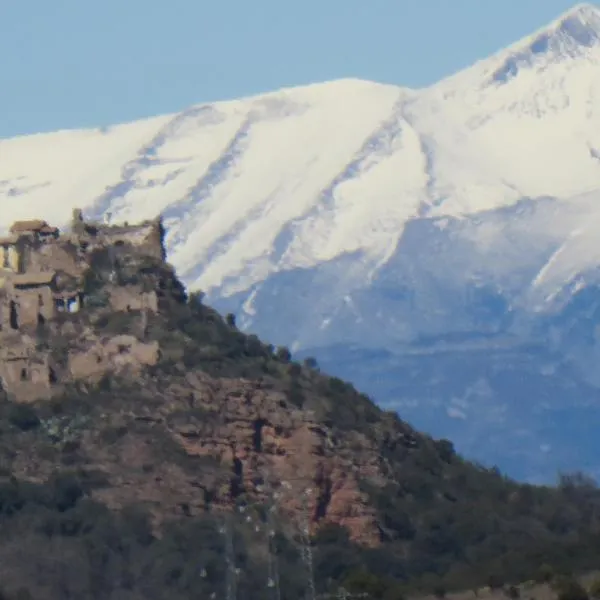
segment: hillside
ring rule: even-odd
[[[174,271],[161,257],[161,223],[106,227],[75,215],[72,231],[64,233],[38,221],[13,226],[13,247],[26,257],[16,262],[23,273],[3,269],[6,299],[16,298],[16,313],[22,320],[2,324],[2,349],[34,342],[29,361],[55,370],[47,385],[31,388],[27,379],[12,381],[7,365],[13,355],[2,355],[3,387],[0,411],[0,582],[10,598],[182,598],[220,596],[236,588],[244,598],[269,598],[278,588],[283,599],[310,593],[312,580],[318,594],[336,590],[341,584],[376,598],[398,598],[402,594],[521,581],[536,576],[545,563],[559,570],[586,570],[592,568],[600,539],[598,520],[600,493],[584,476],[564,477],[558,489],[516,484],[495,471],[467,462],[455,452],[451,443],[421,434],[393,413],[383,411],[349,384],[321,373],[313,361],[292,362],[287,348],[275,348],[237,330],[233,314],[223,318],[194,294],[188,296]],[[79,309],[48,314],[44,321],[28,323],[27,300],[43,298],[49,285],[59,307],[65,282],[83,295]],[[60,264],[72,268],[72,278],[41,279],[41,269]],[[136,304],[141,290],[154,290],[156,303]],[[17,287],[24,280],[39,287],[30,296]],[[156,349],[150,354],[135,351],[140,346]],[[65,248],[80,248],[69,260]]]
[[[316,356],[327,370],[353,383],[428,432],[455,440],[461,452],[525,480],[554,481],[557,470],[584,468],[593,475],[599,473],[597,437],[588,428],[599,417],[597,359],[599,245],[597,239],[600,139],[600,53],[598,8],[581,4],[539,31],[427,89],[413,90],[352,79],[276,91],[256,97],[193,106],[179,113],[97,130],[63,131],[0,141],[0,229],[7,228],[12,220],[42,217],[61,226],[68,221],[72,208],[80,205],[95,220],[139,221],[165,215],[168,255],[188,289],[206,291],[208,301],[223,313],[236,313],[239,327],[291,349],[300,356]],[[476,368],[466,371],[459,367],[474,360]],[[587,440],[575,448],[571,439]]]

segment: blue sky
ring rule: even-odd
[[[0,137],[72,127],[100,126],[182,109],[190,104],[242,96],[283,87],[345,77],[355,77],[414,87],[426,85],[492,53],[549,22],[575,3],[563,0],[253,0],[0,0],[0,90]]]

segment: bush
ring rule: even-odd
[[[588,600],[589,597],[587,592],[580,583],[571,576],[558,576],[553,583],[553,587],[557,595],[558,600]]]
[[[79,499],[84,496],[84,491],[81,483],[77,477],[71,474],[65,473],[57,473],[47,482],[52,489],[52,502],[56,510],[63,512],[75,506]]]
[[[289,369],[288,370],[290,377],[294,378],[298,378],[302,374],[302,370],[301,366],[297,363],[294,362],[289,365]]]
[[[589,594],[592,598],[599,599],[600,599],[600,577],[597,577],[590,583],[589,588]]]
[[[549,564],[544,564],[539,568],[536,579],[540,583],[547,583],[551,581],[556,575],[555,571]]]
[[[305,367],[309,369],[316,370],[318,370],[318,364],[317,360],[313,357],[306,357],[303,362]]]
[[[343,588],[348,591],[353,595],[364,595],[368,598],[377,599],[381,599],[398,600],[402,598],[402,594],[396,581],[390,578],[378,576],[370,572],[363,567],[350,573],[343,583]]]
[[[290,362],[291,358],[291,353],[287,347],[278,347],[276,353],[276,358],[280,361],[286,363]]]
[[[10,407],[8,414],[8,419],[11,424],[23,431],[31,430],[37,428],[40,424],[40,420],[35,410],[31,406],[24,404],[15,404]]]
[[[503,585],[504,583],[499,575],[495,573],[494,573],[490,575],[489,575],[487,583],[490,588],[490,589],[495,590],[500,589]]]
[[[435,442],[435,443],[438,454],[441,460],[447,463],[451,462],[455,456],[455,451],[454,446],[452,442],[446,439],[441,439]]]

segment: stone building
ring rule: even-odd
[[[53,292],[54,272],[29,272],[13,275],[9,281],[8,294],[15,311],[12,329],[19,329],[23,327],[34,327],[42,324],[54,317],[55,311]]]
[[[47,222],[42,220],[31,220],[27,221],[18,221],[13,224],[10,229],[10,233],[14,235],[26,235],[38,240],[57,239],[60,233],[58,228],[49,226]]]
[[[48,397],[51,391],[51,387],[54,382],[54,370],[49,364],[48,356],[35,352],[35,346],[28,340],[17,342],[14,346],[0,347],[0,388],[12,393],[18,399],[25,400]]]
[[[42,220],[18,221],[11,226],[9,235],[0,238],[0,388],[14,394],[17,398],[28,399],[47,395],[58,378],[47,353],[36,350],[35,337],[38,329],[53,321],[62,313],[86,312],[84,276],[90,269],[90,262],[93,250],[114,249],[126,250],[130,247],[139,255],[152,257],[159,260],[165,260],[164,231],[161,218],[135,225],[111,225],[85,221],[81,210],[74,210],[71,231],[64,233]],[[146,320],[146,313],[159,311],[156,292],[138,285],[108,286],[106,307],[113,311],[142,311]],[[109,351],[97,365],[109,369],[112,363],[119,364],[152,362],[158,350],[147,348],[142,344],[129,344],[134,350],[125,352],[131,359],[124,360],[122,351],[117,361]],[[73,377],[82,372],[88,372],[80,364],[84,359],[71,351]]]
[[[126,223],[113,225],[102,223],[84,221],[81,209],[74,209],[72,219],[71,230],[84,250],[88,251],[99,247],[120,246],[129,244],[141,250],[147,255],[165,261],[164,229],[161,217],[152,220],[148,220],[138,224],[132,225]]]
[[[18,272],[20,267],[19,257],[19,253],[16,246],[18,241],[18,235],[11,235],[0,238],[0,270],[14,272]]]

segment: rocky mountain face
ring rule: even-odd
[[[312,360],[293,362],[286,347],[274,347],[239,331],[232,313],[223,318],[196,294],[188,295],[171,266],[165,262],[161,221],[132,226],[110,226],[83,220],[78,212],[70,230],[64,233],[39,221],[13,226],[13,239],[4,243],[4,305],[8,304],[8,322],[3,321],[3,350],[29,344],[31,364],[40,364],[36,381],[12,377],[9,357],[2,364],[3,390],[0,396],[0,583],[9,598],[188,598],[230,593],[235,588],[249,598],[270,598],[276,586],[282,598],[337,592],[340,586],[379,598],[446,588],[461,588],[529,579],[545,563],[560,569],[589,569],[599,541],[600,492],[583,475],[564,477],[557,489],[517,484],[495,470],[466,462],[448,441],[421,434],[394,413],[383,411],[346,381],[323,374]],[[78,301],[65,300],[66,274]],[[20,290],[21,275],[36,288]]]

